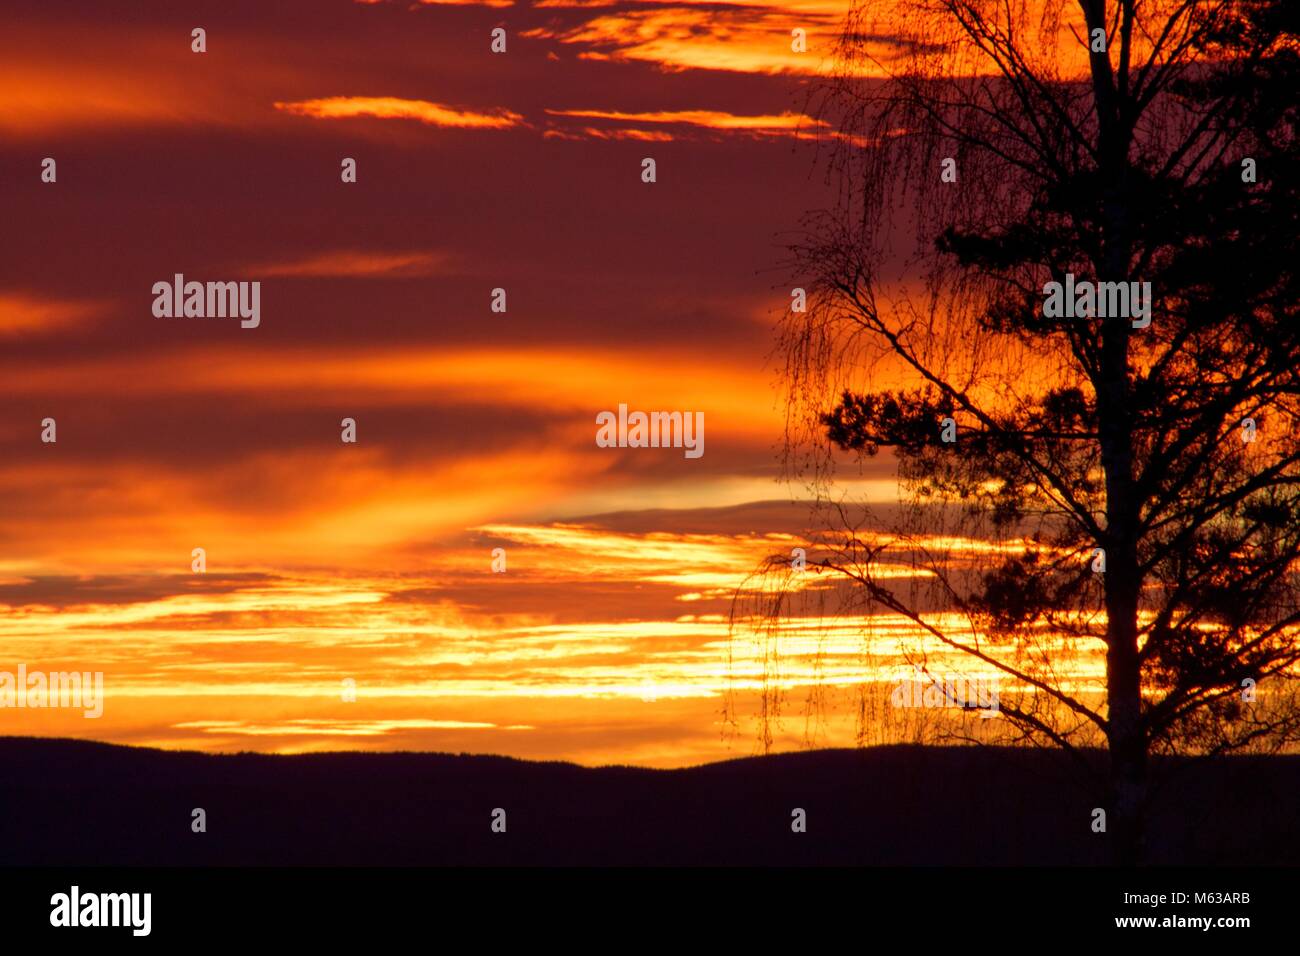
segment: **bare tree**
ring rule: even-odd
[[[1096,744],[1108,749],[1108,838],[1120,863],[1140,859],[1152,753],[1214,755],[1245,747],[1282,747],[1296,739],[1300,529],[1300,325],[1297,321],[1296,11],[1265,0],[920,0],[876,24],[866,2],[851,15],[818,109],[839,129],[829,167],[841,188],[836,207],[810,216],[793,252],[809,308],[787,315],[781,340],[788,390],[787,462],[834,508],[813,567],[878,607],[907,618],[926,643],[970,655],[1011,682],[999,722],[1026,739],[1077,754]],[[888,539],[856,531],[834,494],[836,450],[872,457],[883,447],[895,452],[907,504]],[[1051,282],[1100,294],[1056,309],[1047,303]],[[902,579],[880,573],[899,562],[925,568],[925,576]],[[1091,677],[1076,666],[1091,652],[1105,670]],[[778,597],[767,610],[777,616],[790,606]]]

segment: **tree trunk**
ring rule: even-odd
[[[1143,806],[1146,794],[1147,744],[1141,721],[1140,673],[1136,636],[1136,589],[1124,586],[1129,580],[1107,588],[1108,632],[1107,670],[1108,700],[1108,741],[1110,754],[1108,831],[1112,840],[1112,862],[1130,867],[1141,861],[1143,854]],[[1120,570],[1109,564],[1107,570],[1109,584],[1112,570]]]
[[[1099,399],[1099,423],[1101,427],[1101,454],[1107,489],[1105,600],[1107,616],[1107,735],[1110,754],[1109,831],[1112,835],[1113,861],[1121,865],[1135,865],[1142,856],[1142,811],[1146,787],[1147,740],[1142,718],[1141,672],[1138,650],[1138,607],[1141,588],[1136,547],[1137,521],[1140,511],[1132,469],[1132,432],[1125,405],[1127,376],[1112,366]],[[1111,351],[1115,339],[1128,337],[1113,324],[1103,352]],[[1119,369],[1126,368],[1126,354],[1106,362],[1120,361]]]
[[[1103,546],[1106,550],[1105,601],[1107,616],[1107,734],[1110,757],[1107,831],[1111,837],[1113,863],[1132,867],[1143,857],[1143,813],[1147,782],[1147,737],[1143,723],[1137,615],[1142,584],[1138,572],[1137,539],[1141,505],[1134,475],[1133,426],[1129,397],[1128,356],[1132,328],[1129,316],[1101,319],[1101,362],[1096,387],[1101,461],[1106,483],[1106,525]],[[1129,282],[1131,239],[1127,205],[1131,135],[1116,86],[1109,54],[1093,54],[1090,58],[1098,132],[1098,154],[1103,192],[1101,261],[1096,264],[1099,281]],[[1109,26],[1106,0],[1089,0],[1083,5],[1088,30]],[[1123,27],[1131,26],[1132,4],[1124,3]]]

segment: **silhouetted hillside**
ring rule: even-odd
[[[0,738],[0,861],[9,864],[393,864],[397,865],[490,864],[1089,864],[1106,862],[1105,837],[1090,830],[1092,799],[1077,786],[1059,754],[1019,749],[891,747],[794,753],[669,771],[619,767],[593,769],[496,757],[426,753],[214,756],[53,739]],[[1300,758],[1234,758],[1185,770],[1161,795],[1151,828],[1152,863],[1293,863],[1300,858],[1300,827],[1293,807],[1300,788]],[[807,833],[791,832],[792,809],[807,811]],[[191,810],[206,810],[207,833],[191,832]],[[506,810],[507,832],[491,832],[493,809]]]

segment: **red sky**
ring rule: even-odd
[[[8,3],[0,46],[0,190],[5,222],[0,284],[0,669],[104,670],[107,704],[98,722],[64,711],[0,711],[0,733],[58,733],[135,743],[215,749],[425,748],[669,765],[750,753],[754,728],[722,721],[728,689],[744,703],[762,669],[727,632],[731,593],[764,555],[799,543],[809,517],[795,489],[777,481],[781,422],[772,326],[790,301],[783,247],[801,214],[829,201],[806,99],[844,8],[828,0],[759,3],[338,3],[80,4]],[[262,282],[261,326],[244,330],[236,319],[155,319],[151,286],[178,273],[189,279]],[[595,414],[619,407],[705,413],[706,453],[596,447]],[[822,644],[793,645],[786,679],[796,700],[815,682],[849,690],[869,675],[851,621]],[[854,728],[849,708],[812,730],[818,743],[849,743]],[[881,461],[865,476],[868,497],[893,501],[892,469]],[[777,741],[794,746],[810,733],[796,718]],[[792,28],[808,30],[808,53],[790,52]],[[342,418],[357,421],[358,443],[340,443]],[[507,29],[507,53],[489,52],[495,26]],[[508,291],[505,315],[488,309],[494,287]],[[207,53],[190,52],[192,28],[207,30]],[[492,548],[506,548],[507,573],[491,573]],[[344,157],[357,160],[358,182],[339,181]],[[44,418],[57,420],[57,444],[39,441]],[[190,572],[193,548],[206,549],[207,574]],[[57,160],[57,183],[40,182],[43,158]],[[657,183],[640,181],[645,157],[657,161]],[[342,680],[356,681],[357,702],[340,701]]]

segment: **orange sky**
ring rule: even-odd
[[[79,12],[23,3],[0,39],[0,159],[7,224],[0,288],[0,669],[104,671],[107,703],[98,721],[67,710],[0,710],[0,734],[51,734],[209,750],[443,749],[668,766],[753,752],[753,695],[765,673],[761,646],[727,628],[732,593],[766,555],[795,547],[811,529],[799,489],[778,482],[782,420],[770,356],[773,324],[790,300],[781,236],[827,197],[806,139],[823,128],[806,114],[806,94],[844,9],[824,0],[784,3],[312,4],[227,3],[200,17],[148,2],[127,22],[86,4]],[[815,686],[833,697],[814,727],[794,716],[778,732],[778,746],[852,743],[857,687],[897,676],[899,628],[885,620],[865,646],[861,618],[791,624],[778,677],[795,705]],[[261,280],[263,322],[153,318],[150,287],[178,272],[197,280]],[[595,414],[619,407],[705,413],[706,454],[693,461],[676,449],[597,448]],[[870,501],[894,501],[893,470],[882,460],[846,485]],[[508,53],[489,53],[489,30],[508,28]],[[789,50],[793,26],[809,30],[809,53]],[[208,53],[190,52],[192,27],[208,29]],[[341,158],[357,159],[358,182],[340,183]],[[358,443],[340,443],[342,418],[356,419]],[[508,290],[507,313],[489,311],[492,289]],[[57,182],[39,181],[42,158],[57,159]],[[656,184],[639,181],[647,155],[659,164]],[[44,418],[57,420],[57,443],[40,442]],[[191,551],[206,549],[207,573],[191,572]],[[495,547],[506,549],[506,573],[490,569]],[[342,701],[342,681],[355,681],[356,701]]]

